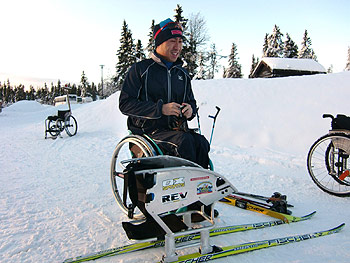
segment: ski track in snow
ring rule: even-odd
[[[121,115],[118,109],[119,92],[105,100],[82,105],[73,105],[73,114],[78,122],[78,134],[70,138],[64,133],[56,140],[44,139],[44,120],[57,112],[57,108],[27,101],[21,101],[3,110],[0,117],[0,262],[61,262],[66,258],[123,245],[129,242],[120,224],[127,219],[115,203],[111,190],[109,172],[111,155],[118,141],[127,134],[126,117]],[[288,201],[294,205],[293,214],[303,215],[317,209],[317,214],[309,221],[267,229],[238,233],[212,238],[211,243],[222,246],[317,231],[333,227],[343,222],[349,225],[350,212],[348,208],[349,198],[340,198],[329,195],[318,189],[307,174],[306,157],[308,149],[315,140],[327,132],[330,126],[329,120],[323,120],[321,114],[328,112],[334,114],[348,112],[350,72],[325,75],[276,79],[231,80],[233,79],[198,81],[193,82],[194,90],[200,110],[202,132],[209,138],[212,122],[207,116],[215,113],[215,104],[221,107],[214,133],[213,143],[210,155],[216,171],[231,181],[240,191],[268,195],[278,191],[288,196]],[[287,245],[221,259],[215,262],[335,262],[348,262],[350,241],[348,225],[340,233],[296,244]],[[272,220],[268,217],[219,203],[215,206],[221,212],[216,225],[229,225]],[[98,262],[153,262],[161,259],[162,248],[98,260]],[[195,119],[190,125],[197,126]],[[184,252],[194,252],[192,248]]]

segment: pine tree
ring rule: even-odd
[[[152,25],[151,23],[150,31],[148,35],[149,38],[147,47],[146,48],[146,49],[149,55],[151,53],[155,50],[155,42],[153,37],[153,33],[155,25],[155,20],[152,20]]]
[[[298,57],[299,58],[314,59],[316,62],[317,60],[317,58],[315,54],[313,49],[311,47],[312,43],[310,38],[308,35],[308,34],[307,30],[305,30],[303,38],[301,45],[301,49],[299,50]]]
[[[263,51],[263,55],[261,56],[266,57],[267,57],[268,45],[268,34],[266,33],[264,38]]]
[[[215,73],[218,72],[218,53],[216,49],[216,45],[214,43],[211,45],[211,49],[208,54],[209,69],[208,70],[207,79],[214,79]]]
[[[116,75],[113,80],[114,80],[114,90],[111,92],[115,92],[116,90],[120,90],[124,81],[127,72],[130,66],[136,62],[135,53],[135,44],[133,43],[132,34],[128,27],[125,20],[124,19],[122,30],[120,42],[120,46],[117,52],[118,61],[116,65]]]
[[[135,48],[135,54],[136,62],[143,60],[146,58],[142,45],[141,40],[138,40]]]
[[[86,97],[89,87],[89,85],[87,77],[86,78],[85,74],[83,70],[81,77],[81,82],[80,80],[81,86],[81,95],[82,97]]]
[[[183,28],[186,29],[188,19],[185,19],[182,15],[183,11],[182,6],[181,7],[178,3],[177,6],[175,10],[174,9],[175,13],[174,18],[175,18],[175,22],[176,22],[182,25]]]
[[[25,97],[28,97],[25,99],[30,100],[35,100],[35,90],[33,86],[31,84],[29,92],[26,94],[29,94]],[[23,85],[23,89],[24,91],[24,87]]]
[[[194,75],[193,79],[202,80],[206,79],[206,78],[208,75],[207,67],[206,63],[208,59],[205,55],[205,53],[204,52],[200,52],[198,56],[198,69],[195,76]]]
[[[345,70],[346,71],[350,71],[350,47],[348,47],[348,56],[346,65]]]
[[[224,70],[224,74],[223,77],[226,78],[242,78],[241,66],[238,62],[238,56],[237,47],[235,43],[232,43],[231,54],[230,52],[229,59],[229,64],[228,68]]]
[[[195,59],[195,54],[193,54],[193,53],[196,48],[195,44],[193,41],[193,39],[187,31],[187,25],[188,19],[184,18],[182,14],[183,12],[182,6],[178,4],[177,4],[174,17],[176,23],[178,23],[182,26],[183,30],[183,44],[182,51],[181,55],[184,61],[184,66],[189,73],[192,78],[194,72],[193,72],[195,68],[195,64],[192,63]]]
[[[190,35],[188,39],[188,41],[187,46],[183,47],[182,55],[184,62],[185,60],[185,64],[184,66],[188,72],[191,78],[196,74],[196,70],[198,66],[197,63],[197,56],[198,56],[196,43],[195,42],[192,36]]]
[[[283,51],[285,59],[286,58],[297,58],[298,56],[298,47],[292,39],[291,39],[289,34],[287,32],[286,34],[286,39],[284,43],[284,47]]]
[[[252,76],[252,74],[254,71],[259,62],[259,58],[255,58],[254,53],[252,56],[252,62],[250,71],[249,78],[253,77]]]
[[[266,48],[264,44],[264,56],[267,57],[282,57],[283,55],[283,50],[284,44],[282,40],[283,33],[282,35],[279,28],[276,24],[273,29],[273,32],[267,37],[265,41],[267,42],[267,46]]]
[[[21,83],[17,88],[16,86],[14,90],[15,102],[17,102],[22,100],[26,100],[27,99],[26,96],[24,89],[24,87]]]

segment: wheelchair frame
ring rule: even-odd
[[[76,135],[78,127],[76,119],[72,115],[68,92],[67,93],[67,101],[69,109],[67,110],[58,110],[58,111],[57,115],[50,116],[49,115],[45,121],[45,139],[49,138],[48,137],[47,135],[48,133],[52,136],[50,137],[56,139],[59,135],[61,138],[61,132],[66,131],[67,135],[71,137],[72,136]]]

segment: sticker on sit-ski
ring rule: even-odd
[[[213,186],[211,182],[204,182],[200,183],[197,187],[197,195],[204,194],[212,193],[213,189]]]
[[[177,178],[165,180],[162,183],[162,190],[166,190],[180,188],[185,186],[185,182],[184,177],[181,177]]]

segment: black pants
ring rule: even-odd
[[[157,144],[163,152],[165,154],[176,156],[189,160],[198,164],[207,169],[209,165],[209,158],[208,154],[210,149],[209,143],[204,136],[191,131],[190,132],[178,131],[169,131],[157,131],[151,134],[150,136]]]

